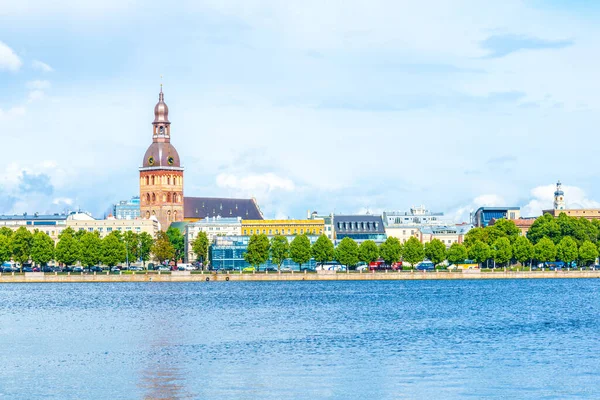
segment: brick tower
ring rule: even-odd
[[[181,166],[179,156],[175,148],[170,142],[170,123],[168,117],[168,108],[165,102],[161,83],[161,89],[159,95],[159,100],[154,109],[155,118],[153,122],[153,141],[145,153],[140,173],[140,209],[142,218],[155,218],[159,221],[161,229],[166,231],[172,222],[183,221],[184,217],[183,184],[183,176],[184,170]]]

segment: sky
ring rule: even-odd
[[[138,169],[151,139],[151,124],[161,82],[170,111],[172,139],[185,167],[185,196],[255,197],[267,218],[303,218],[309,209],[323,213],[377,213],[387,210],[405,210],[423,204],[432,211],[443,211],[457,221],[468,221],[469,212],[480,206],[521,206],[525,216],[535,216],[551,206],[556,180],[562,180],[568,207],[600,207],[596,137],[600,123],[600,53],[596,50],[600,37],[600,3],[581,0],[506,0],[501,2],[453,1],[346,0],[286,2],[272,0],[90,1],[0,0],[0,124],[1,128],[0,213],[55,212],[80,208],[102,217],[113,203],[138,194]]]

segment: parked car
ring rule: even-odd
[[[131,271],[142,271],[143,269],[141,267],[137,266],[130,266],[129,269]]]
[[[170,268],[166,266],[162,265],[158,267],[158,271],[163,271],[161,272],[170,271]]]
[[[315,270],[319,271],[330,270],[335,271],[342,270],[342,267],[345,271],[345,266],[343,266],[340,262],[336,261],[331,261],[327,262],[321,263],[316,264]]]
[[[73,272],[80,273],[82,273],[84,270],[82,266],[77,266],[73,268]]]
[[[90,271],[93,272],[101,272],[103,271],[101,267],[99,266],[94,266],[90,268]]]
[[[47,273],[54,272],[54,269],[52,267],[48,266],[44,266],[42,269],[42,273],[43,272]]]
[[[118,266],[114,266],[111,268],[111,272],[120,272],[121,270]]]
[[[34,267],[33,270],[33,272],[41,272],[41,271],[39,267]]]
[[[280,271],[283,272],[290,272],[292,271],[292,267],[288,266],[283,266],[285,267],[281,267]]]
[[[34,272],[32,268],[30,267],[23,267],[22,270],[24,272]]]
[[[10,266],[3,266],[2,268],[2,272],[5,273],[9,273],[14,272],[13,268]]]
[[[414,267],[418,270],[434,270],[435,266],[434,266],[433,262],[429,261],[423,261],[421,262],[420,262]]]
[[[73,272],[73,267],[71,266],[65,266],[64,268],[63,266],[62,272]]]
[[[242,272],[253,272],[255,271],[254,267],[250,266],[248,267],[246,267],[242,269]]]

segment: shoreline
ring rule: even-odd
[[[13,274],[6,273],[0,274],[0,283],[68,283],[91,282],[236,282],[305,281],[387,281],[410,280],[477,280],[500,279],[587,279],[600,278],[600,270],[567,270],[563,271],[534,271],[464,272],[395,272],[385,273],[381,272],[373,273],[276,273],[235,273],[229,274],[208,272],[191,274],[188,270],[164,274],[157,273],[145,274],[76,274],[72,275],[35,273]]]

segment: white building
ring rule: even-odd
[[[219,216],[214,217],[208,217],[199,221],[187,224],[185,234],[185,246],[188,261],[196,260],[196,256],[192,250],[191,244],[197,237],[200,232],[206,232],[210,244],[219,236],[241,236],[241,231],[242,221],[241,217],[233,218],[223,218]]]
[[[432,212],[426,209],[424,205],[413,207],[408,211],[401,212],[399,211],[385,211],[383,214],[383,220],[387,237],[397,237],[403,244],[411,237],[421,238],[421,228],[436,227],[451,225],[453,223],[446,218],[442,212]]]

